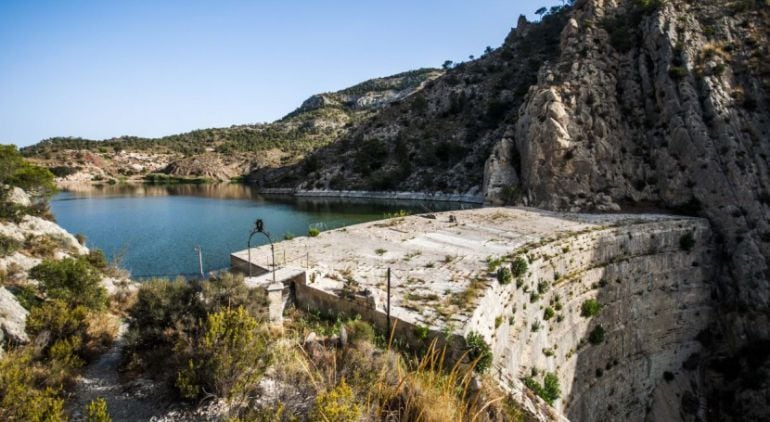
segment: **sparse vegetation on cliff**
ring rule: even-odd
[[[588,318],[592,317],[598,314],[601,309],[601,304],[595,299],[587,299],[582,303],[581,308],[581,316]]]
[[[550,405],[553,405],[554,402],[559,399],[561,392],[558,377],[555,373],[548,372],[543,375],[543,383],[541,384],[532,376],[523,379],[524,383],[526,386]]]

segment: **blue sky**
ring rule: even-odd
[[[269,1],[99,1],[77,0],[66,1],[0,0],[0,142],[25,146],[51,136],[79,136],[96,139],[122,135],[161,136],[195,129],[275,120],[298,106],[304,99],[315,93],[340,89],[367,79],[422,67],[439,67],[444,60],[465,61],[470,54],[479,55],[486,46],[498,47],[521,13],[531,16],[538,7],[559,1],[485,0]]]

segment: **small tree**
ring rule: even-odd
[[[442,68],[445,70],[451,69],[453,65],[453,61],[449,60],[447,60],[442,64]]]

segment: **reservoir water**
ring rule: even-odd
[[[71,233],[80,233],[86,236],[88,247],[102,249],[110,260],[116,260],[136,278],[160,276],[194,275],[198,273],[198,257],[194,247],[201,245],[205,272],[222,269],[229,267],[229,254],[234,251],[246,249],[248,237],[256,219],[260,217],[276,242],[287,236],[306,235],[310,226],[325,230],[383,218],[385,214],[403,210],[413,213],[419,213],[471,207],[470,205],[444,202],[386,201],[333,199],[311,199],[260,195],[252,187],[236,184],[214,184],[210,185],[118,185],[73,187],[56,195],[51,202],[51,208],[59,224]],[[251,245],[260,245],[268,242],[261,236],[254,236]]]

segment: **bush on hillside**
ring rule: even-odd
[[[605,335],[605,330],[601,325],[597,325],[589,334],[588,339],[591,344],[596,345],[600,344],[604,341]]]
[[[58,344],[59,355],[66,343],[70,345],[73,353],[79,353],[88,327],[87,319],[89,311],[83,306],[70,307],[63,300],[55,299],[45,302],[40,306],[32,309],[27,318],[26,330],[33,338],[43,334],[46,341],[40,345],[44,354],[55,354],[50,352]]]
[[[191,284],[183,280],[170,281],[159,279],[155,279],[142,284],[137,293],[136,302],[129,312],[130,323],[129,336],[129,349],[139,351],[156,351],[162,356],[166,349],[172,347],[178,340],[183,331],[193,329],[198,319],[205,317],[205,309],[197,293]]]
[[[327,391],[323,391],[316,397],[315,404],[310,420],[327,421],[346,421],[354,422],[360,419],[362,412],[362,408],[356,401],[353,391],[343,378],[337,386]]]
[[[474,370],[479,373],[483,373],[487,371],[491,365],[493,358],[490,346],[486,342],[480,334],[471,331],[466,338],[466,341],[468,353],[468,357],[471,361],[476,363]]]
[[[63,410],[64,401],[59,394],[59,390],[45,386],[44,379],[45,373],[34,365],[32,353],[27,349],[7,352],[0,360],[0,420],[17,421],[36,421],[57,422],[66,420]]]
[[[509,284],[512,280],[512,274],[510,269],[506,267],[500,267],[497,271],[497,279],[500,284],[503,285]]]
[[[109,414],[106,399],[99,397],[90,402],[87,406],[86,410],[87,418],[87,422],[111,422],[112,420]]]
[[[511,264],[511,271],[514,277],[518,278],[526,274],[528,269],[528,265],[526,261],[523,257],[516,257]]]
[[[550,405],[552,405],[560,396],[561,392],[558,378],[556,374],[549,372],[544,375],[543,383],[542,385],[532,377],[527,377],[523,380],[526,386]]]
[[[257,384],[269,362],[268,343],[267,335],[258,331],[258,322],[242,307],[208,314],[202,335],[196,336],[181,340],[175,351],[186,356],[186,365],[179,370],[175,384],[183,398],[196,399],[206,394],[227,398],[237,395],[247,395]]]
[[[76,258],[65,258],[58,261],[46,260],[29,271],[30,277],[40,281],[42,290],[52,299],[60,299],[74,306],[81,305],[91,309],[103,309],[107,302],[107,292],[100,284],[101,273],[88,262],[87,258],[80,257]]]
[[[601,309],[601,304],[595,299],[587,299],[582,303],[581,308],[581,316],[586,317],[591,317],[597,315]]]
[[[0,234],[0,257],[8,256],[12,254],[23,246],[21,242],[11,237],[6,236]]]
[[[258,319],[265,319],[268,303],[267,297],[263,289],[250,289],[244,282],[244,276],[240,274],[225,273],[220,276],[201,283],[201,297],[208,312],[218,312],[228,308],[244,307],[251,316]]]

